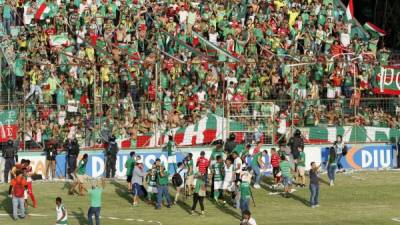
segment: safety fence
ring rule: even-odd
[[[144,148],[164,146],[170,135],[174,137],[175,143],[179,146],[207,145],[219,139],[226,140],[231,133],[235,134],[237,142],[272,144],[285,143],[295,129],[300,129],[307,143],[327,143],[332,142],[336,139],[336,135],[342,135],[347,143],[362,143],[389,142],[397,139],[399,135],[400,121],[400,98],[361,98],[357,104],[348,99],[340,98],[338,99],[318,99],[266,101],[251,102],[219,101],[196,102],[196,107],[190,109],[186,107],[180,108],[174,105],[168,107],[162,102],[120,102],[100,105],[84,104],[72,100],[63,105],[30,104],[32,103],[0,105],[0,142],[6,142],[9,138],[18,141],[22,149],[30,149],[43,148],[44,144],[50,142],[63,143],[68,139],[76,138],[82,147],[95,148],[102,148],[111,135],[115,135],[122,148]]]

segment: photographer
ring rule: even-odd
[[[55,178],[56,172],[56,157],[58,153],[57,152],[57,145],[52,143],[49,143],[44,150],[46,154],[46,166],[45,175],[47,180],[49,180],[50,178],[50,169],[51,171],[51,180],[53,180]]]

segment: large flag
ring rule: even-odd
[[[376,69],[375,72],[375,80],[372,81],[374,87],[373,88],[374,93],[378,94],[395,95],[400,95],[400,67],[390,66],[383,66],[381,67]]]
[[[346,16],[348,21],[349,19],[349,21],[353,19],[354,17],[354,9],[353,0],[350,0],[346,10]]]
[[[50,6],[49,8],[46,4],[46,2],[43,2],[39,7],[36,13],[35,14],[35,20],[40,20],[44,19],[44,14],[47,14],[50,10]]]
[[[365,29],[374,36],[376,37],[379,36],[384,36],[388,34],[382,29],[378,27],[370,22],[368,22],[364,24],[364,29]]]
[[[16,139],[18,130],[17,119],[17,115],[18,115],[16,110],[8,110],[4,111],[0,111],[0,142],[6,142],[11,139]]]

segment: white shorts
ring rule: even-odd
[[[223,189],[223,181],[214,181],[214,191],[217,190]]]
[[[224,181],[223,184],[223,188],[221,189],[229,191],[230,192],[234,191],[234,186],[232,181]]]
[[[177,163],[176,156],[177,155],[171,155],[173,156],[168,156],[168,163],[175,163],[176,164]]]
[[[158,193],[157,187],[148,186],[146,190],[148,193]]]

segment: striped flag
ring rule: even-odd
[[[39,7],[36,13],[35,14],[35,20],[39,21],[40,20],[44,19],[44,14],[47,14],[50,10],[50,9],[46,4],[46,2],[43,2]]]
[[[8,110],[0,112],[0,142],[6,142],[10,139],[16,139],[17,134],[18,132],[18,128],[17,119],[18,115],[16,110]]]
[[[65,45],[69,45],[70,43],[69,39],[67,34],[62,34],[58,35],[52,35],[50,36],[50,40],[49,42],[52,47],[57,46]]]
[[[364,24],[364,29],[365,29],[370,33],[374,35],[372,36],[378,36],[376,35],[382,36],[386,36],[387,34],[384,30],[378,27],[370,22],[368,22]]]
[[[352,20],[354,17],[354,9],[353,0],[350,0],[346,10],[346,16],[348,21]]]

